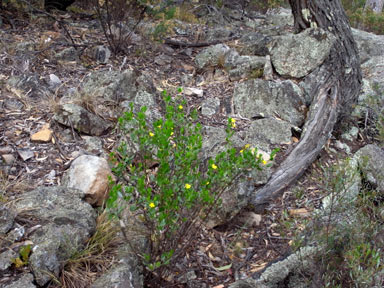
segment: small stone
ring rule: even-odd
[[[62,81],[54,74],[50,74],[49,77],[50,81],[49,79],[49,84],[50,88],[54,89],[58,87],[58,86],[62,84]]]
[[[34,157],[34,152],[29,149],[18,149],[17,151],[19,155],[23,161],[26,161],[31,158]]]
[[[52,137],[53,131],[46,127],[44,127],[41,130],[31,135],[30,139],[34,142],[40,142],[47,143],[51,141]]]
[[[12,165],[16,159],[15,158],[12,154],[5,154],[1,156],[6,165]]]
[[[12,263],[12,259],[15,259],[17,256],[16,252],[12,251],[14,250],[7,249],[9,250],[6,250],[2,253],[0,253],[0,272],[6,271],[7,269],[11,267]]]
[[[203,95],[203,91],[202,89],[187,87],[184,90],[184,94],[188,96],[195,96],[202,97]]]
[[[217,98],[208,98],[210,99],[206,99],[202,104],[202,115],[207,116],[211,116],[215,114],[219,111],[220,104],[220,100]]]
[[[8,146],[2,146],[4,147],[0,147],[0,155],[9,154],[13,152],[13,151],[12,147]]]

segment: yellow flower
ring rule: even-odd
[[[174,135],[174,132],[171,132],[170,136],[171,134],[171,136]]]
[[[210,182],[208,181],[207,180],[206,185],[209,185]]]
[[[267,164],[267,161],[263,159],[262,162],[264,165]]]
[[[212,169],[216,170],[218,167],[214,164],[211,165]]]
[[[161,125],[156,126],[160,129],[161,127]]]
[[[187,183],[186,185],[185,183],[185,188],[188,189],[192,188],[191,187],[191,185]]]
[[[236,126],[235,122],[237,121],[233,118],[230,118],[230,120],[232,128],[235,128]]]
[[[154,136],[154,133],[150,132],[149,131],[149,136],[152,137]]]
[[[155,206],[156,205],[152,202],[149,204],[150,208],[154,208]]]
[[[182,107],[184,106],[180,105],[178,107],[179,110],[182,110],[184,108]]]
[[[247,144],[243,147],[246,149],[248,149],[250,146],[250,144]]]
[[[242,150],[244,149],[240,150],[240,153],[243,153],[244,150]]]

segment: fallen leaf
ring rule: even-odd
[[[220,272],[223,271],[230,269],[232,267],[232,263],[230,263],[230,264],[216,268],[215,266],[214,269]]]
[[[301,208],[297,209],[290,209],[288,212],[290,216],[308,217],[310,216],[310,211],[305,208]]]

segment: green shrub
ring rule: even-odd
[[[378,202],[378,196],[376,192],[365,188],[357,195],[352,195],[348,190],[353,189],[353,180],[359,172],[349,164],[348,160],[342,163],[323,170],[323,189],[327,196],[328,205],[324,208],[323,212],[319,213],[307,232],[312,236],[306,235],[306,242],[315,242],[324,252],[319,254],[316,259],[319,272],[323,281],[324,287],[373,287],[379,283],[383,284],[384,278],[383,270],[384,250],[384,241],[377,241],[384,230],[381,219],[381,212],[383,205]]]
[[[202,127],[197,121],[197,112],[192,110],[189,114],[186,102],[180,96],[172,97],[163,92],[165,107],[165,117],[148,124],[146,114],[147,108],[143,107],[136,114],[133,106],[119,120],[120,128],[123,133],[127,135],[127,140],[120,144],[116,152],[110,155],[114,166],[113,170],[119,179],[125,179],[124,183],[114,183],[107,205],[110,212],[117,216],[126,206],[137,215],[138,213],[148,232],[147,238],[150,244],[150,250],[148,254],[139,255],[149,271],[157,270],[158,276],[162,274],[166,266],[173,262],[182,255],[204,220],[216,209],[220,209],[220,197],[225,190],[237,181],[251,169],[261,169],[265,165],[269,165],[257,152],[248,145],[239,151],[232,147],[230,140],[236,126],[235,119],[229,118],[227,125],[227,149],[219,154],[214,158],[203,161],[201,157],[202,147]],[[275,152],[270,156],[273,160]],[[132,147],[137,148],[133,152]]]

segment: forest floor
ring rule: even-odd
[[[63,174],[82,147],[81,135],[74,131],[68,133],[68,129],[55,123],[52,118],[63,95],[69,88],[78,87],[86,75],[91,72],[104,69],[121,70],[133,68],[152,78],[158,91],[165,90],[171,93],[183,85],[182,78],[187,74],[204,80],[197,84],[199,89],[203,89],[205,94],[221,99],[232,96],[234,83],[229,81],[225,71],[206,71],[200,76],[194,64],[194,57],[202,48],[173,48],[161,43],[147,41],[128,47],[128,53],[112,56],[108,64],[97,64],[90,56],[90,46],[95,43],[107,45],[102,31],[89,25],[93,20],[87,16],[71,12],[54,14],[55,18],[66,22],[67,33],[60,25],[58,21],[42,15],[35,17],[7,15],[14,18],[12,25],[5,23],[1,29],[0,70],[0,149],[31,151],[33,156],[24,161],[21,155],[15,154],[15,158],[7,169],[0,169],[0,182],[1,200],[7,202],[21,197],[23,192],[31,190],[42,185],[60,185]],[[179,278],[187,271],[194,271],[196,280],[201,282],[201,287],[224,287],[238,279],[251,276],[261,271],[271,262],[289,253],[294,245],[295,235],[304,228],[306,222],[311,219],[311,211],[321,206],[321,200],[329,191],[324,191],[323,180],[323,169],[331,166],[348,155],[335,146],[335,138],[332,138],[321,154],[318,160],[312,165],[295,186],[285,192],[283,196],[270,205],[264,215],[256,215],[249,211],[245,211],[243,216],[215,229],[205,229],[194,239],[190,249],[186,251],[185,263],[171,268],[169,280],[171,287],[184,287]],[[28,93],[9,87],[6,83],[11,76],[17,76],[22,74],[35,75],[48,82],[50,73],[56,75],[62,82],[61,86],[51,93]],[[79,61],[62,62],[54,60],[53,55],[71,46],[67,32],[82,51]],[[30,136],[47,123],[53,131],[57,142],[37,143],[31,141]],[[214,126],[226,125],[228,114],[224,110],[212,117],[199,117],[202,124]],[[118,136],[113,132],[101,137],[105,151],[110,152]],[[353,148],[352,153],[370,140],[361,134],[355,143],[350,143]],[[27,45],[34,42],[34,49],[23,54],[17,53],[17,45]],[[97,103],[93,103],[91,98],[81,99],[90,111],[97,113]],[[199,110],[202,99],[190,96],[188,105]],[[166,63],[162,63],[157,59],[166,53],[171,59]],[[240,120],[237,129],[241,129],[243,124]],[[14,268],[14,274],[21,272]],[[113,116],[109,120],[117,121]]]

